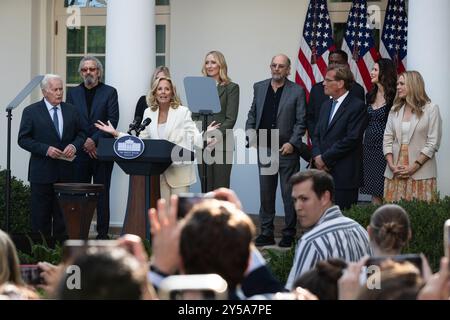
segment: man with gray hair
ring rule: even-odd
[[[63,236],[65,232],[65,226],[61,211],[58,204],[53,187],[53,183],[60,182],[73,182],[74,170],[72,161],[76,153],[82,149],[86,136],[78,112],[74,106],[63,102],[63,82],[59,75],[46,74],[41,83],[41,87],[44,99],[25,108],[23,112],[18,137],[18,145],[31,153],[29,165],[28,178],[31,185],[31,213],[32,231],[41,232],[45,235]]]
[[[97,207],[97,239],[108,239],[108,235],[110,215],[110,205],[109,192],[112,172],[114,163],[110,161],[98,161],[96,151],[99,139],[103,137],[113,137],[108,134],[97,129],[94,125],[98,119],[105,123],[110,122],[116,128],[119,120],[119,112],[118,97],[116,89],[101,82],[103,74],[103,65],[95,56],[86,56],[81,59],[78,70],[83,81],[81,84],[76,87],[69,89],[67,96],[67,102],[74,104],[77,108],[80,114],[83,125],[87,133],[87,137],[80,152],[75,162],[77,174],[77,178],[79,182],[88,183],[93,179],[93,183],[104,184],[104,192],[100,194]]]
[[[274,224],[276,191],[279,175],[285,214],[285,227],[282,232],[283,236],[279,244],[282,247],[291,247],[296,234],[296,216],[291,197],[291,188],[288,181],[291,176],[300,170],[300,155],[304,156],[308,159],[306,146],[302,142],[302,137],[305,132],[305,91],[299,86],[286,78],[290,75],[291,61],[285,54],[278,54],[272,58],[270,68],[272,77],[254,84],[254,96],[246,124],[246,130],[257,130],[256,139],[258,151],[258,160],[260,187],[260,197],[261,205],[259,214],[261,225],[261,234],[254,240],[257,246],[271,245],[275,244],[274,237]],[[279,163],[278,169],[273,172],[268,172],[264,157],[270,158],[270,167],[275,162]],[[249,133],[249,146],[253,143]],[[264,132],[268,133],[264,138]]]

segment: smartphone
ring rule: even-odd
[[[444,224],[444,242],[443,240],[444,246],[444,254],[449,260],[450,258],[450,219],[448,219]],[[449,270],[450,268],[450,262],[449,264]]]
[[[92,247],[115,247],[119,246],[118,241],[116,240],[65,240],[62,251],[62,262],[66,262],[85,252],[86,252],[87,248]]]
[[[158,292],[160,299],[165,300],[224,300],[228,299],[228,290],[226,281],[223,278],[216,274],[195,274],[193,275],[176,275],[165,278],[160,284]]]
[[[213,197],[209,194],[197,193],[182,193],[178,195],[178,210],[177,215],[178,219],[181,219],[185,217],[187,213],[191,210],[193,206],[208,198],[212,198]]]
[[[39,274],[43,271],[37,266],[39,265],[20,265],[20,268],[21,276],[25,283],[33,286],[37,285],[42,284],[44,283],[42,278]]]
[[[411,263],[415,266],[417,267],[420,272],[421,275],[423,275],[422,258],[420,254],[405,254],[403,255],[388,256],[374,257],[370,257],[367,262],[366,265],[367,266],[375,265],[379,266],[384,261],[388,259],[390,259],[396,262],[403,262],[407,261]]]

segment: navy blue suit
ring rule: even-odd
[[[32,227],[33,231],[40,231],[44,234],[50,234],[52,226],[52,217],[53,219],[53,235],[62,235],[65,231],[65,226],[59,206],[53,190],[53,183],[60,182],[73,182],[74,164],[68,161],[53,159],[46,155],[49,147],[52,146],[64,151],[67,145],[71,144],[75,146],[77,151],[81,150],[86,137],[79,115],[76,109],[73,105],[65,103],[61,103],[61,110],[63,118],[63,129],[62,138],[60,138],[53,123],[44,100],[42,100],[25,108],[23,112],[18,137],[18,145],[31,153],[29,164],[28,179],[31,184]]]
[[[98,147],[99,138],[106,137],[111,139],[112,136],[97,129],[94,124],[99,120],[105,123],[110,121],[114,127],[117,127],[119,119],[119,112],[118,97],[116,89],[105,84],[99,84],[94,95],[89,115],[84,86],[81,83],[79,86],[69,89],[67,96],[67,102],[74,104],[79,111],[83,125],[86,129],[87,133],[87,137],[91,138]],[[93,178],[93,183],[104,184],[104,192],[100,194],[97,209],[97,231],[99,236],[106,236],[109,230],[110,210],[109,192],[112,172],[114,163],[90,158],[89,154],[80,149],[77,154],[75,162],[78,182],[90,183]]]
[[[335,202],[342,209],[347,209],[358,200],[358,189],[362,184],[363,171],[362,168],[362,141],[364,130],[366,129],[368,120],[367,109],[363,101],[349,94],[339,107],[330,124],[328,124],[331,109],[332,101],[326,101],[322,104],[319,117],[312,140],[313,147],[312,152],[313,157],[321,155],[324,162],[330,170],[330,174],[333,176],[335,185]]]

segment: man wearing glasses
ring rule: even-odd
[[[314,133],[314,130],[319,118],[321,106],[331,98],[324,93],[324,87],[323,80],[313,85],[310,91],[309,99],[306,110],[306,118],[308,133],[311,138],[311,140]],[[332,66],[338,64],[348,65],[348,56],[346,52],[342,50],[338,49],[331,52],[328,57],[328,66]],[[365,94],[364,89],[361,85],[356,82],[353,82],[349,91],[349,94],[358,98],[365,101]]]
[[[335,185],[335,196],[334,203],[342,209],[348,209],[352,204],[356,204],[358,199],[358,189],[361,185],[362,179],[362,138],[367,125],[368,118],[367,111],[364,101],[350,94],[349,90],[353,84],[353,76],[348,65],[335,65],[328,67],[323,85],[325,95],[332,98],[322,104],[318,121],[312,139],[313,146],[312,150],[313,162],[315,168],[326,171],[332,175]]]
[[[112,171],[114,163],[109,161],[98,161],[96,151],[98,143],[100,137],[113,137],[97,129],[94,125],[98,119],[105,123],[109,120],[115,128],[119,120],[119,112],[118,97],[116,89],[101,82],[103,74],[103,68],[102,64],[96,57],[90,56],[86,56],[80,61],[79,70],[83,82],[76,87],[69,89],[66,100],[77,107],[87,134],[87,138],[84,143],[83,150],[79,151],[75,160],[78,182],[90,183],[93,178],[93,183],[104,184],[104,191],[99,196],[97,208],[97,239],[109,239],[108,235],[110,215],[109,193]]]
[[[257,146],[261,204],[259,214],[261,226],[261,232],[255,241],[256,246],[274,245],[274,223],[276,193],[279,175],[285,214],[285,226],[282,232],[283,236],[279,243],[279,247],[291,247],[296,234],[296,215],[291,196],[291,187],[288,181],[291,176],[300,170],[299,156],[305,157],[308,162],[307,147],[301,141],[306,129],[305,122],[305,94],[302,88],[287,79],[290,73],[291,61],[285,54],[280,54],[273,57],[270,66],[272,78],[254,83],[254,96],[246,124],[246,130],[258,130],[254,136],[248,131],[249,146]],[[274,163],[278,164],[276,170],[268,170]]]

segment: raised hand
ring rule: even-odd
[[[102,131],[110,134],[114,136],[114,137],[118,136],[118,132],[116,130],[112,125],[110,121],[108,119],[108,124],[103,123],[101,120],[97,120],[97,123],[95,123],[96,128],[97,128]]]

